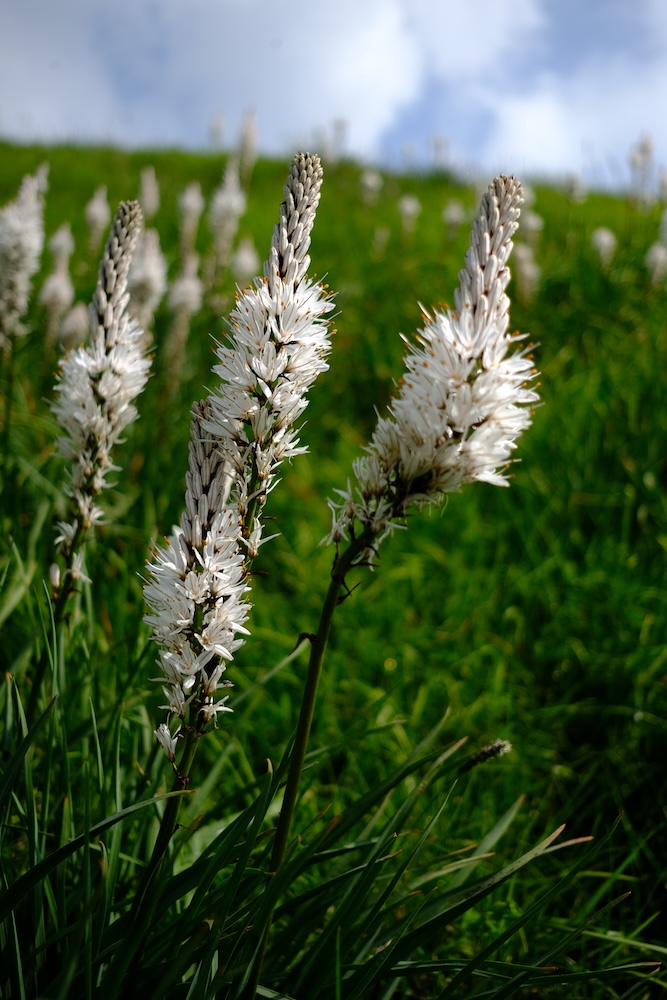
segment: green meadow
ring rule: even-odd
[[[38,293],[51,264],[45,247],[22,337],[1,374],[0,625],[2,770],[0,774],[0,996],[10,998],[242,997],[270,892],[277,907],[257,996],[297,998],[481,997],[652,998],[667,990],[665,892],[667,845],[667,284],[653,285],[644,258],[658,236],[663,205],[640,206],[631,196],[593,193],[575,204],[563,190],[531,181],[543,227],[534,243],[542,278],[531,302],[509,285],[511,328],[529,335],[539,376],[540,405],[517,450],[508,490],[474,483],[437,510],[414,515],[383,545],[373,569],[355,569],[333,623],[286,868],[271,879],[267,858],[280,800],[285,757],[297,720],[309,648],[331,572],[333,549],[319,544],[331,525],[327,499],[344,486],[402,374],[403,340],[421,327],[422,310],[452,302],[471,232],[469,222],[448,233],[441,214],[450,198],[460,199],[471,222],[481,191],[447,173],[388,174],[373,206],[362,199],[359,164],[327,163],[312,241],[310,270],[336,294],[331,366],[312,389],[301,435],[310,452],[285,466],[266,507],[272,539],[253,564],[249,638],[228,668],[231,713],[202,741],[146,946],[129,970],[118,965],[127,913],[154,842],[172,774],[152,732],[164,717],[155,648],[143,619],[142,573],[153,543],[168,533],[183,509],[191,405],[215,386],[213,342],[224,338],[235,289],[230,275],[193,320],[179,384],[170,384],[164,346],[171,318],[164,299],[155,317],[152,376],[138,402],[139,416],[114,454],[114,485],[101,498],[108,520],[86,544],[89,583],[71,602],[64,629],[52,629],[48,580],[57,520],[65,516],[65,464],[53,449],[59,432],[50,410],[58,354],[47,352]],[[84,210],[97,185],[107,184],[110,206],[138,195],[141,168],[154,165],[162,203],[154,220],[172,281],[179,271],[179,197],[187,182],[199,181],[207,202],[222,178],[226,154],[0,146],[0,206],[15,198],[22,176],[49,162],[45,237],[69,221],[76,245],[70,268],[77,301],[91,301],[100,255],[89,256]],[[262,260],[268,252],[289,158],[255,163],[238,237],[251,236]],[[612,229],[619,243],[609,268],[603,269],[589,239],[599,225]],[[498,738],[512,743],[512,753],[457,773],[475,752]],[[423,205],[413,233],[404,233],[396,202],[409,192]],[[48,665],[33,717],[25,719],[39,661]],[[205,213],[196,242],[203,259],[213,239]],[[559,839],[510,870],[564,823]]]

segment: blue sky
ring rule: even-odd
[[[110,142],[126,146],[172,145],[206,149],[214,117],[223,119],[223,145],[235,146],[244,117],[253,110],[262,151],[289,156],[298,147],[320,148],[333,137],[335,121],[345,122],[345,151],[365,161],[400,165],[405,155],[428,164],[434,136],[446,140],[448,160],[458,169],[556,177],[575,171],[595,186],[621,186],[629,181],[628,153],[644,133],[654,137],[656,164],[667,166],[667,8],[665,0],[331,0],[292,0],[283,6],[274,0],[107,0],[2,0],[0,7],[0,136],[17,140]]]

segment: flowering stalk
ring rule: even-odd
[[[152,613],[145,617],[160,648],[160,665],[167,680],[168,715],[181,720],[176,734],[163,724],[156,735],[173,763],[175,743],[187,718],[199,734],[226,706],[226,697],[215,702],[216,690],[229,686],[223,675],[226,665],[242,642],[249,606],[244,602],[250,561],[256,556],[262,537],[261,513],[268,493],[276,483],[278,465],[285,459],[303,453],[293,424],[307,406],[306,392],[318,374],[328,367],[324,359],[330,347],[325,316],[332,306],[322,286],[307,279],[308,249],[323,174],[318,158],[301,153],[292,164],[263,279],[257,278],[254,285],[240,294],[230,320],[231,333],[228,345],[218,344],[215,371],[221,378],[219,389],[193,410],[185,512],[169,540],[156,549],[143,594]]]
[[[27,310],[33,276],[38,270],[44,240],[43,197],[47,183],[48,166],[44,163],[35,174],[24,177],[16,199],[0,210],[0,368],[6,377],[0,462],[2,466],[2,488],[9,492],[11,411],[13,399],[14,359],[13,345],[16,338],[26,333],[21,321]]]
[[[247,199],[240,182],[238,159],[230,158],[227,164],[223,181],[214,193],[209,211],[209,217],[214,239],[214,247],[212,255],[207,262],[205,270],[205,284],[208,292],[213,287],[220,273],[226,269],[230,261],[232,244],[238,228],[239,220],[246,210]]]
[[[72,462],[70,473],[71,484],[65,489],[70,501],[70,520],[59,522],[56,542],[64,561],[64,575],[55,571],[57,600],[56,619],[61,615],[73,584],[83,577],[82,545],[88,531],[102,520],[103,512],[96,502],[99,495],[108,485],[106,475],[117,467],[112,464],[111,451],[125,429],[137,416],[134,400],[146,385],[150,364],[142,346],[143,332],[128,315],[127,281],[130,262],[142,224],[142,214],[138,202],[122,202],[116,214],[102,260],[90,311],[91,332],[89,342],[64,357],[58,374],[52,410],[65,433],[57,442],[58,450]]]
[[[106,475],[118,468],[111,462],[111,451],[125,429],[138,416],[133,401],[146,385],[151,360],[144,356],[142,330],[128,316],[127,278],[131,258],[143,221],[139,202],[122,202],[116,213],[100,266],[97,284],[90,309],[90,336],[88,344],[63,356],[55,387],[56,396],[51,408],[65,434],[58,439],[57,446],[62,455],[71,460],[70,483],[65,489],[69,502],[69,520],[58,522],[56,543],[63,565],[52,564],[50,574],[55,602],[53,618],[56,627],[60,627],[68,600],[79,582],[85,581],[83,545],[88,532],[103,520],[103,511],[95,501],[106,486]],[[46,648],[36,668],[27,713],[29,720],[34,715],[48,659]]]
[[[268,494],[276,483],[279,464],[308,450],[300,444],[295,423],[307,407],[306,393],[319,374],[328,369],[326,359],[330,344],[326,314],[334,308],[322,285],[308,279],[310,236],[320,195],[322,170],[318,157],[300,153],[294,159],[285,187],[279,222],[275,227],[269,257],[264,266],[264,277],[238,295],[230,320],[231,331],[230,346],[217,345],[218,364],[213,369],[222,381],[219,390],[211,398],[211,417],[205,423],[206,431],[218,438],[234,481],[234,493],[243,526],[244,541],[250,558],[254,558],[261,543],[262,526],[260,516]]]
[[[324,359],[330,347],[325,316],[333,307],[323,287],[307,279],[308,248],[322,181],[322,171],[318,157],[299,153],[293,161],[263,278],[256,278],[254,286],[240,293],[230,319],[229,345],[218,344],[215,371],[222,379],[218,390],[193,409],[185,511],[169,539],[155,550],[144,589],[154,640],[159,644],[168,718],[155,733],[175,771],[174,790],[186,787],[199,737],[215,725],[218,715],[229,711],[225,668],[242,643],[249,606],[245,600],[251,563],[262,541],[261,513],[268,493],[275,484],[278,466],[285,459],[304,452],[293,425],[307,405],[306,392],[318,374],[328,367]],[[151,884],[162,865],[177,819],[179,798],[168,803],[150,864],[144,875],[131,920],[137,922]],[[182,740],[183,747],[177,764],[177,748]]]
[[[62,317],[72,304],[74,293],[74,289],[69,274],[69,260],[74,249],[74,243],[68,222],[59,228],[49,241],[49,246],[53,259],[53,270],[44,283],[40,292],[39,301],[45,307],[47,314],[47,323],[45,336],[47,347],[51,347],[57,336],[58,325]]]
[[[151,341],[148,331],[153,321],[154,315],[167,287],[167,263],[161,251],[158,231],[154,229],[145,229],[140,236],[133,256],[128,278],[128,289],[130,294],[129,309],[130,314],[145,333],[146,344]]]
[[[195,253],[195,242],[200,219],[204,206],[204,202],[199,182],[193,182],[187,186],[179,198],[181,254],[184,261],[191,255]]]
[[[421,332],[418,346],[409,348],[406,373],[399,392],[390,405],[390,417],[380,419],[366,457],[356,461],[354,468],[358,483],[356,495],[348,484],[341,504],[333,504],[333,526],[328,541],[336,542],[337,552],[316,635],[312,639],[309,666],[285,791],[272,851],[271,871],[277,871],[286,853],[313,716],[319,679],[334,613],[344,591],[346,575],[354,566],[370,563],[381,540],[403,521],[409,508],[439,501],[448,493],[476,479],[507,486],[502,472],[521,432],[531,421],[530,405],[538,398],[529,385],[536,373],[525,351],[507,354],[511,344],[520,338],[507,334],[509,300],[504,293],[510,278],[507,263],[522,201],[520,184],[513,178],[499,177],[490,185],[473,226],[471,245],[455,296],[457,312],[435,313]],[[269,917],[244,997],[253,997],[258,986],[271,921]],[[340,551],[341,540],[348,539],[347,547]]]
[[[89,230],[89,250],[91,254],[96,253],[103,234],[109,224],[111,213],[107,198],[107,185],[101,185],[96,190],[93,196],[86,206],[85,213],[86,220]]]
[[[510,354],[510,347],[523,337],[508,334],[509,300],[505,291],[511,275],[507,266],[522,200],[520,183],[513,178],[500,176],[488,187],[473,225],[471,244],[455,295],[456,313],[448,310],[428,315],[416,345],[409,346],[405,372],[399,391],[389,404],[389,416],[380,418],[366,454],[353,464],[357,485],[338,492],[343,502],[330,503],[334,520],[327,541],[335,543],[365,535],[369,542],[357,561],[369,563],[381,541],[403,522],[409,509],[443,501],[446,494],[476,480],[507,487],[506,469],[520,433],[532,423],[531,405],[539,398],[531,385],[536,373],[527,348]]]
[[[193,409],[185,510],[170,538],[155,550],[144,589],[154,640],[159,643],[168,718],[155,733],[174,769],[173,791],[186,789],[199,738],[227,711],[225,667],[244,640],[250,563],[261,542],[262,527],[259,515],[281,460],[303,452],[292,425],[307,405],[305,394],[319,372],[325,370],[329,344],[324,317],[332,307],[322,286],[306,279],[310,238],[323,175],[318,157],[298,153],[293,162],[263,279],[239,295],[231,320],[230,346],[218,345],[220,388]],[[156,899],[151,889],[163,865],[177,821],[181,797],[168,800],[152,855],[137,892],[129,918],[133,942],[117,960],[115,974],[117,983],[143,945]]]
[[[183,256],[181,273],[169,290],[168,304],[173,316],[172,322],[166,341],[164,354],[167,359],[169,382],[171,386],[177,385],[183,368],[191,317],[199,311],[202,301],[202,283],[198,275],[199,257],[192,251]]]
[[[27,310],[32,278],[38,269],[44,240],[43,201],[48,169],[44,164],[35,174],[24,177],[17,198],[0,210],[0,350],[6,354],[10,352],[13,338],[25,332],[20,323],[21,318]]]

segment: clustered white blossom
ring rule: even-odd
[[[83,344],[89,332],[89,318],[88,309],[82,302],[78,302],[70,309],[64,317],[60,325],[59,336],[62,347],[66,350],[70,350]]]
[[[640,138],[636,146],[632,147],[629,154],[629,161],[631,172],[633,193],[642,205],[649,205],[653,199],[655,178],[654,149],[654,141],[650,134],[644,133]]]
[[[443,221],[447,229],[447,235],[451,238],[456,234],[457,228],[466,221],[466,213],[463,205],[458,199],[450,199],[444,207],[442,215]]]
[[[325,316],[333,307],[322,285],[308,279],[310,235],[320,195],[322,171],[318,157],[299,153],[293,161],[263,277],[239,295],[231,316],[228,345],[218,344],[215,372],[222,380],[218,390],[194,409],[185,512],[178,527],[149,564],[144,596],[152,613],[146,619],[162,649],[159,660],[168,683],[166,689],[168,718],[181,720],[175,733],[168,720],[155,733],[171,761],[184,724],[195,715],[198,730],[227,709],[225,696],[216,698],[218,690],[229,685],[224,676],[226,664],[243,641],[248,608],[242,597],[248,589],[248,560],[254,558],[262,539],[261,510],[282,461],[307,450],[299,445],[294,424],[307,405],[306,392],[318,374],[328,367],[325,359],[330,346]]]
[[[38,269],[44,241],[43,202],[48,168],[45,164],[35,174],[24,177],[16,199],[0,210],[0,350],[9,351],[13,337],[19,336],[25,332],[20,322],[27,309],[32,279]]]
[[[184,259],[194,252],[198,226],[204,206],[204,201],[199,182],[193,182],[185,188],[179,200],[181,252]]]
[[[138,202],[122,202],[116,214],[102,260],[90,311],[90,336],[87,344],[64,356],[58,373],[52,410],[65,433],[58,441],[59,451],[71,461],[69,494],[72,520],[58,524],[59,532],[57,540],[74,579],[80,567],[80,558],[77,553],[83,533],[102,520],[103,513],[95,499],[108,484],[105,476],[117,467],[112,464],[111,451],[125,429],[138,416],[133,401],[143,389],[148,377],[150,362],[143,354],[143,331],[128,315],[127,279],[131,258],[142,224],[142,214]]]
[[[239,285],[244,286],[256,275],[259,269],[261,262],[254,244],[252,238],[248,236],[244,236],[240,240],[231,262],[231,271],[235,280]]]
[[[155,312],[167,288],[167,264],[160,248],[159,233],[154,229],[145,229],[140,235],[133,255],[128,277],[128,287],[130,296],[129,305],[130,314],[145,331],[151,326]]]
[[[591,234],[591,243],[599,258],[602,265],[605,269],[609,267],[613,258],[617,244],[617,240],[615,235],[608,227],[597,227]]]
[[[169,290],[168,303],[171,310],[176,313],[184,311],[188,317],[196,312],[201,308],[202,294],[202,287],[201,282],[197,275],[199,262],[199,256],[193,253],[186,256],[183,261],[182,271],[178,278],[174,281]]]
[[[534,247],[537,242],[537,240],[544,227],[544,219],[532,210],[523,211],[522,224],[522,230],[529,243]]]
[[[244,117],[240,133],[239,152],[239,171],[242,182],[247,189],[257,156],[258,138],[258,130],[255,112],[251,109]]]
[[[575,172],[567,175],[565,182],[565,191],[572,202],[579,204],[584,202],[587,194],[585,185],[582,176]]]
[[[417,219],[422,209],[421,203],[416,195],[408,194],[404,194],[399,200],[397,205],[404,234],[408,235],[413,233],[415,229]]]
[[[541,275],[541,269],[536,260],[533,247],[526,243],[518,243],[514,249],[516,268],[516,274],[518,290],[518,298],[525,304],[532,302],[537,292]]]
[[[522,203],[521,185],[514,177],[500,176],[489,187],[473,225],[470,246],[455,295],[455,311],[435,311],[408,350],[405,373],[398,392],[391,401],[387,418],[380,418],[366,454],[353,463],[357,484],[339,492],[342,502],[330,502],[334,520],[327,541],[339,543],[343,538],[362,539],[365,544],[356,561],[370,561],[382,539],[401,523],[410,508],[441,501],[446,493],[459,490],[464,484],[477,480],[497,485],[508,485],[503,471],[509,462],[518,437],[531,421],[531,405],[539,398],[531,386],[535,371],[527,349],[510,352],[511,346],[522,337],[508,334],[509,300],[504,292],[511,276],[507,265]]]
[[[145,220],[149,220],[156,215],[159,209],[160,201],[159,187],[154,167],[149,165],[141,171],[140,178],[140,187],[139,200]]]
[[[228,266],[230,258],[232,244],[238,228],[239,219],[246,210],[246,196],[241,187],[240,181],[238,160],[232,157],[228,161],[223,182],[214,193],[209,212],[210,221],[213,232],[217,268],[224,268]]]
[[[192,251],[183,257],[182,272],[169,288],[168,304],[173,316],[165,350],[169,372],[173,380],[177,380],[183,365],[191,318],[201,308],[202,298],[202,283],[198,275],[199,257]]]
[[[376,204],[380,192],[384,183],[382,175],[377,170],[371,169],[367,169],[362,172],[360,179],[360,183],[362,198],[365,204],[371,206]]]
[[[107,198],[107,185],[101,185],[95,191],[93,196],[86,206],[85,211],[85,216],[89,231],[89,249],[91,253],[96,253],[101,239],[109,224],[111,217],[111,212]]]
[[[54,233],[49,242],[49,246],[53,259],[53,270],[46,279],[40,291],[39,300],[48,313],[46,335],[47,343],[51,343],[56,337],[59,322],[64,313],[70,308],[74,297],[74,290],[69,273],[69,260],[74,248],[74,243],[69,224],[65,223]]]
[[[163,708],[184,723],[191,707],[197,712],[200,726],[216,719],[218,713],[227,711],[227,696],[216,697],[217,692],[230,685],[224,677],[226,665],[243,642],[238,633],[247,634],[245,624],[250,606],[243,600],[248,587],[241,539],[242,523],[236,506],[225,502],[228,485],[224,453],[217,448],[217,442],[204,431],[203,422],[209,410],[209,401],[202,401],[193,408],[185,510],[168,540],[154,552],[154,560],[148,567],[149,578],[144,587],[145,600],[152,613],[144,618],[153,630],[153,639],[161,645],[159,662],[167,683],[162,688],[168,703]],[[172,762],[181,724],[173,733],[167,721],[157,728],[156,737]]]
[[[236,480],[235,493],[243,521],[251,507],[259,514],[268,493],[275,483],[277,469],[282,461],[307,451],[299,443],[295,422],[307,407],[306,393],[317,377],[329,367],[325,359],[331,347],[325,315],[334,308],[322,285],[308,279],[310,235],[320,195],[322,169],[318,157],[300,153],[294,160],[285,189],[285,198],[280,211],[280,221],[275,227],[270,254],[264,268],[264,277],[240,293],[230,317],[231,345],[217,345],[218,364],[213,368],[222,383],[211,399],[211,418],[206,423],[206,430],[220,438]],[[261,535],[261,525],[257,516],[247,528],[248,555],[255,556]]]
[[[651,285],[656,286],[661,284],[667,275],[667,247],[661,239],[652,244],[647,252],[645,260],[651,279]]]

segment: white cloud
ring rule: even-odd
[[[662,60],[639,66],[633,61],[617,58],[587,64],[571,78],[562,80],[549,73],[540,78],[528,94],[516,92],[505,96],[499,105],[495,94],[487,92],[480,96],[480,106],[495,108],[494,125],[479,151],[479,157],[495,168],[499,166],[546,175],[563,174],[571,170],[585,173],[600,183],[618,183],[629,178],[627,162],[629,151],[643,133],[650,133],[656,141],[656,159],[667,165],[667,135],[663,112],[667,99],[667,74]]]
[[[426,72],[442,79],[459,83],[473,79],[506,76],[513,55],[529,44],[534,44],[539,30],[545,26],[539,0],[469,0],[465,2],[429,0],[405,0],[404,6],[410,31],[422,56]]]
[[[0,133],[17,138],[111,140],[127,145],[158,144],[205,145],[211,118],[220,113],[225,117],[227,144],[235,141],[245,112],[256,109],[261,147],[268,152],[286,152],[341,118],[347,122],[348,149],[355,155],[368,156],[380,150],[386,137],[422,127],[424,142],[434,131],[448,136],[461,159],[477,161],[487,171],[494,165],[541,172],[583,168],[614,156],[625,165],[628,147],[647,129],[655,135],[658,158],[667,163],[667,122],[662,114],[667,94],[667,7],[662,0],[633,0],[635,36],[643,41],[642,58],[625,39],[608,0],[586,0],[600,13],[594,24],[616,29],[613,53],[605,58],[599,32],[587,51],[585,36],[577,36],[577,60],[569,60],[550,46],[555,9],[551,0],[429,0],[291,0],[288,6],[267,0],[153,0],[48,0],[5,0],[0,6]]]

